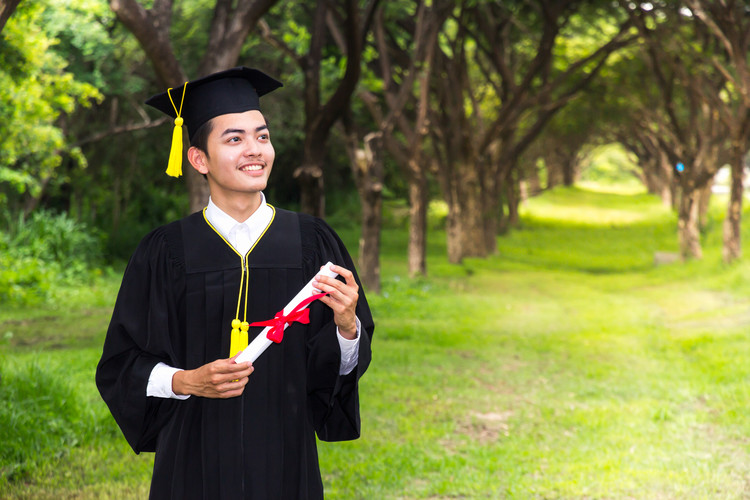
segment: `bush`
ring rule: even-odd
[[[97,271],[102,259],[102,241],[83,224],[63,214],[56,214],[44,210],[33,213],[26,221],[20,217],[15,220],[6,215],[5,219],[10,221],[7,231],[0,234],[0,301],[15,304],[32,304],[47,299],[53,287],[57,285],[78,284],[87,281],[93,272]]]
[[[0,253],[0,294],[0,303],[11,304],[33,304],[41,302],[48,297],[55,275],[43,261],[27,257],[13,257],[4,253]]]
[[[66,213],[56,214],[46,210],[41,210],[33,213],[27,220],[19,219],[9,232],[9,249],[22,255],[50,262],[58,262],[64,269],[79,262],[100,263],[102,254],[100,240],[92,234],[86,225],[71,218]]]

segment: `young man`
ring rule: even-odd
[[[193,81],[146,101],[187,126],[192,145],[187,155],[191,165],[208,179],[211,198],[206,209],[153,231],[141,241],[126,269],[96,373],[97,386],[134,452],[156,451],[150,498],[195,499],[303,499],[324,497],[314,434],[326,441],[357,439],[360,431],[358,381],[369,365],[373,321],[349,255],[335,232],[320,219],[267,205],[262,190],[266,187],[275,155],[266,121],[259,107],[259,97],[282,85],[256,69],[236,68]],[[294,322],[284,331],[282,342],[272,345],[253,363],[235,363],[236,353],[247,345],[241,334],[253,322],[272,319],[313,276],[316,288],[329,294],[309,305],[309,324]],[[318,275],[320,267],[331,260],[340,280]],[[250,326],[248,334],[251,341],[263,328]]]

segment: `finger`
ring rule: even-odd
[[[240,379],[249,377],[253,370],[252,366],[243,368],[244,363],[236,366],[241,369],[228,370],[213,374],[208,380],[209,384],[214,387],[218,391],[223,391],[223,388],[228,384],[235,383]]]
[[[240,390],[248,383],[249,377],[245,376],[237,380],[231,381],[226,383],[222,385],[220,389],[217,389],[221,392],[229,392],[233,391]]]
[[[240,352],[231,358],[219,360],[221,362],[217,364],[217,368],[219,372],[224,373],[233,373],[252,367],[252,362],[243,362],[237,363],[236,358],[242,353]]]
[[[254,370],[254,369],[251,365],[239,370],[238,370],[227,375],[231,380],[236,380],[237,378],[246,377],[250,375]]]
[[[334,278],[330,278],[327,276],[321,275],[322,278],[327,278],[340,284],[344,286],[353,287],[358,287],[357,283],[352,272],[344,267],[334,265],[330,268],[335,272],[344,280],[343,282]]]
[[[242,393],[246,384],[249,382],[249,375],[244,375],[232,380],[226,381],[213,387],[213,390],[216,395],[220,397],[232,397],[227,395],[229,394],[238,395]]]
[[[344,280],[348,284],[357,283],[354,279],[353,273],[348,269],[337,265],[332,265],[331,270],[339,274]]]
[[[350,304],[358,300],[358,289],[345,285],[338,281],[336,281],[336,285],[319,284],[319,285],[322,290],[328,294],[327,296],[320,298],[324,303],[329,304],[333,302],[340,302],[344,304]]]
[[[334,294],[338,293],[352,298],[356,297],[358,293],[358,286],[355,282],[354,284],[345,283],[337,279],[324,276],[319,276],[317,280],[313,282],[313,286],[314,286],[322,291],[330,294]]]
[[[247,382],[247,378],[246,378],[235,383],[230,387],[228,386],[222,390],[216,392],[216,397],[225,399],[240,396],[244,391],[245,386]]]

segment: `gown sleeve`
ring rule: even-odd
[[[171,342],[179,328],[177,296],[184,287],[183,273],[173,271],[182,264],[174,257],[174,247],[169,244],[164,228],[151,232],[139,245],[127,266],[104,343],[103,352],[96,371],[96,383],[101,395],[130,445],[136,453],[155,450],[157,434],[176,408],[177,400],[147,397],[146,388],[151,371],[157,363],[162,362],[172,366],[181,366]]]
[[[358,382],[369,366],[371,359],[371,340],[374,330],[374,322],[360,281],[353,262],[343,243],[335,232],[323,220],[300,214],[300,226],[302,234],[303,266],[306,276],[314,276],[323,264],[329,261],[352,271],[360,288],[356,312],[361,324],[358,364],[350,374],[339,375],[340,351],[332,311],[325,306],[312,308],[311,315],[324,316],[316,323],[323,326],[308,339],[308,398],[311,406],[316,433],[322,441],[338,441],[356,439],[360,436],[360,424]]]

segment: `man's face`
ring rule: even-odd
[[[194,166],[199,172],[207,175],[212,197],[216,200],[228,200],[235,196],[261,192],[266,187],[275,156],[275,152],[270,140],[269,130],[261,111],[251,110],[246,112],[220,115],[212,119],[213,127],[207,139],[207,155],[199,151],[189,156]]]

